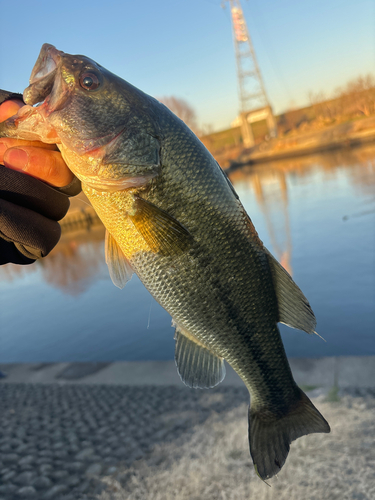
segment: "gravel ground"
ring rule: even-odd
[[[208,392],[181,387],[80,385],[3,384],[0,388],[1,411],[0,416],[0,500],[27,498],[62,500],[97,498],[97,493],[104,487],[97,478],[128,468],[135,461],[150,455],[155,444],[179,438],[189,439],[195,425],[202,425],[213,412],[220,414],[241,404],[248,399],[245,389],[224,387]]]
[[[219,387],[209,391],[193,390],[185,387],[127,386],[2,384],[0,388],[0,500],[18,500],[24,498],[43,500],[175,500],[221,499],[294,500],[375,500],[375,390],[348,390],[340,394],[340,401],[333,392],[329,401],[322,395],[312,399],[331,424],[332,433],[304,437],[293,443],[287,463],[278,476],[270,481],[272,488],[268,487],[255,476],[249,456],[247,438],[247,414],[248,394],[244,387]]]

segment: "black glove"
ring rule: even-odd
[[[65,188],[54,188],[28,175],[5,167],[0,164],[0,264],[10,263],[21,264],[29,264],[40,258],[45,257],[58,242],[61,234],[61,229],[57,221],[64,217],[70,205],[68,196],[77,195],[81,189],[80,181],[76,178]],[[17,98],[23,100],[21,95],[0,90],[0,104],[6,100]]]

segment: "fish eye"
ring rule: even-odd
[[[98,76],[98,75],[93,72],[89,71],[88,71],[81,73],[79,80],[81,87],[85,89],[90,91],[95,90],[100,86],[101,82]]]

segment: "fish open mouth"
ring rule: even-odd
[[[60,65],[63,52],[59,51],[52,45],[48,44],[44,44],[33,69],[31,75],[29,82],[31,84],[24,90],[23,97],[25,103],[32,106],[42,102],[51,94],[54,86],[60,78],[57,78],[57,73],[59,65]],[[61,92],[60,88],[59,97],[53,104],[53,108],[49,111],[56,110],[59,105],[60,106],[65,96],[65,92]]]

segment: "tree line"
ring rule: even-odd
[[[310,105],[314,108],[316,116],[323,116],[331,118],[342,116],[349,118],[353,118],[357,116],[369,116],[375,113],[375,77],[370,73],[363,76],[359,76],[347,82],[344,87],[340,87],[335,90],[332,98],[328,99],[323,92],[314,93],[310,91],[309,96]]]

